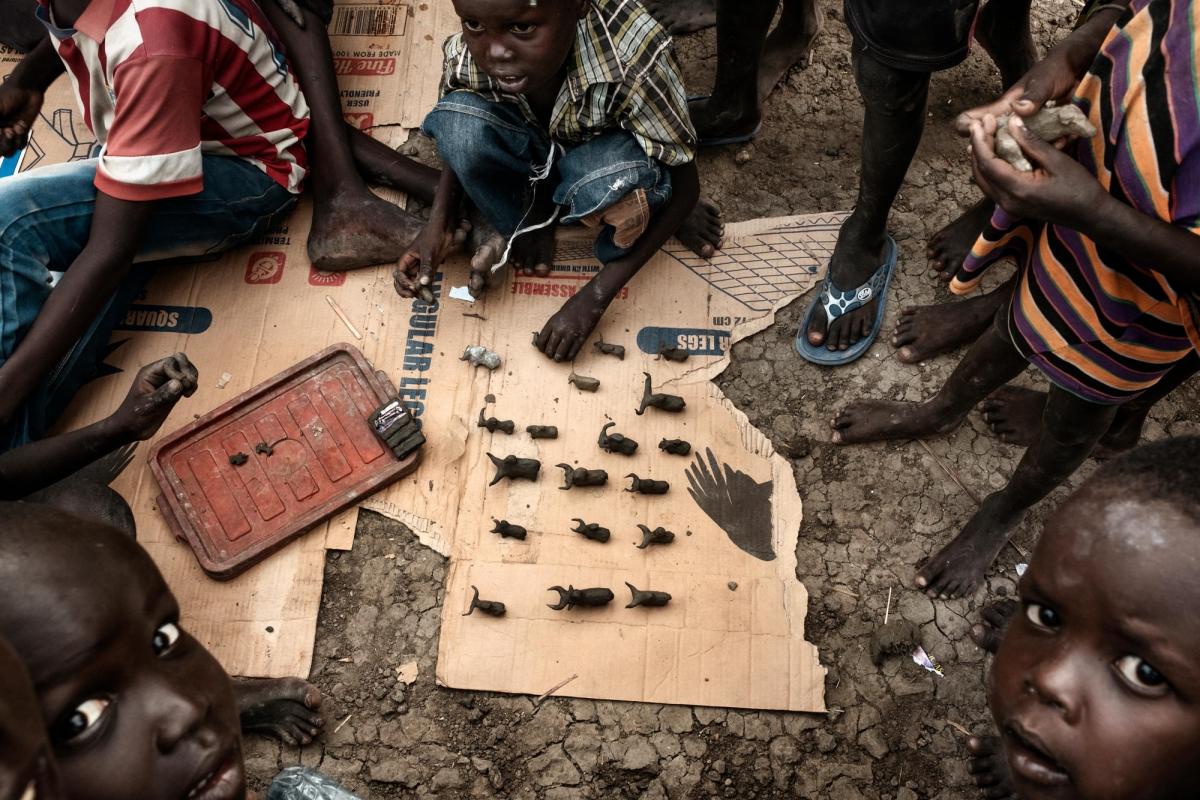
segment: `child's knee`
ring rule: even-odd
[[[929,73],[897,69],[882,62],[869,50],[856,44],[853,59],[854,75],[859,92],[868,111],[889,116],[903,116],[923,113],[926,102],[929,82]]]
[[[465,91],[454,91],[442,98],[427,115],[422,124],[422,131],[436,141],[439,152],[479,151],[486,144],[501,138],[528,137],[530,130],[515,105],[487,100],[476,93]]]
[[[1062,447],[1078,447],[1093,443],[1108,429],[1119,407],[1115,405],[1102,405],[1081,399],[1054,385],[1050,391],[1043,413],[1043,435],[1047,437],[1056,445]]]

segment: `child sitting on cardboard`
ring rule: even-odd
[[[98,157],[27,171],[0,181],[0,384],[0,450],[17,446],[43,433],[28,419],[37,409],[79,389],[55,380],[54,398],[47,397],[60,362],[98,316],[134,263],[215,253],[243,243],[267,230],[293,207],[308,160],[301,142],[308,128],[308,108],[259,8],[247,0],[198,0],[184,5],[158,0],[39,0],[38,14],[50,34],[25,57],[0,89],[0,155],[10,155],[24,144],[50,84],[69,68],[79,105],[101,148]],[[51,293],[51,271],[66,273]]]
[[[688,115],[686,95],[668,35],[639,4],[602,0],[454,0],[463,30],[446,40],[442,98],[425,120],[422,130],[435,139],[444,166],[430,221],[396,271],[396,291],[406,297],[429,285],[445,251],[463,191],[499,235],[475,253],[471,288],[482,290],[487,272],[511,260],[519,270],[547,276],[554,260],[554,223],[579,221],[601,229],[595,252],[604,267],[545,324],[534,344],[555,361],[572,360],[616,295],[669,237],[675,235],[699,254],[711,255],[721,238],[719,217],[705,209],[684,226],[697,202],[699,183],[694,157],[696,136]]]
[[[1190,610],[1200,601],[1200,494],[1200,437],[1180,437],[1140,447],[1102,466],[1049,520],[1019,586],[1019,604],[1010,604],[1011,620],[991,618],[992,625],[973,629],[975,641],[995,653],[987,693],[999,736],[971,740],[972,770],[985,797],[1175,800],[1194,796],[1200,776],[1200,709],[1195,700],[1200,690],[1200,620]],[[1002,640],[996,633],[1007,623]]]
[[[47,507],[21,503],[0,503],[0,635],[10,642],[32,679],[65,797],[111,800],[194,797],[198,800],[242,800],[247,796],[240,731],[247,723],[245,702],[239,707],[236,688],[214,657],[179,625],[180,609],[151,558],[133,540],[115,529]]]

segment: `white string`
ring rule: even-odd
[[[536,204],[531,202],[530,206],[525,212],[518,224],[517,229],[508,240],[506,247],[499,261],[490,268],[489,274],[493,274],[506,265],[514,242],[517,237],[526,233],[545,228],[556,223],[560,208],[556,205],[550,218],[542,222],[525,227],[521,227]],[[559,146],[557,142],[552,141],[549,155],[545,164],[535,169],[530,181],[531,187],[548,177],[552,169]]]

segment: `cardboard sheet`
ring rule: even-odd
[[[823,668],[803,633],[808,594],[795,577],[795,546],[803,508],[788,464],[709,381],[726,366],[729,344],[772,323],[775,309],[813,286],[825,266],[843,215],[827,214],[732,224],[724,253],[706,263],[673,243],[648,264],[610,308],[598,331],[605,340],[626,346],[624,362],[585,348],[573,369],[602,380],[599,392],[585,395],[565,383],[572,367],[548,361],[529,346],[530,334],[596,271],[588,242],[564,239],[549,278],[509,277],[474,304],[449,299],[431,306],[395,297],[388,267],[337,275],[313,270],[304,253],[310,209],[304,201],[286,225],[254,244],[208,263],[164,268],[122,321],[107,363],[117,372],[87,386],[63,424],[71,427],[102,417],[119,403],[136,368],[171,351],[184,350],[201,370],[200,391],[180,403],[166,427],[175,428],[333,342],[350,341],[389,376],[413,411],[422,416],[430,443],[420,470],[364,505],[407,523],[424,543],[451,559],[438,665],[439,680],[457,687],[540,694],[573,676],[557,695],[800,710],[823,710]],[[235,674],[258,676],[306,675],[310,668],[326,544],[351,545],[353,512],[319,528],[231,582],[217,583],[204,576],[188,548],[173,539],[153,504],[158,490],[145,467],[144,450],[116,485],[135,509],[141,540],[160,566],[184,608],[184,623]],[[382,137],[417,122],[436,94],[437,52],[423,70],[381,74],[380,95],[358,98],[342,65],[343,99],[369,99],[372,120],[359,123]],[[91,144],[65,87],[59,83],[25,153],[0,169],[23,169],[89,155]],[[606,610],[555,612],[547,608],[555,585],[608,586],[618,597]],[[486,486],[493,474],[488,452],[541,458],[539,482]],[[655,390],[686,397],[684,414],[633,414],[642,393],[643,370],[652,374]],[[610,482],[604,489],[561,491],[561,463],[609,470]],[[633,458],[604,454],[595,444],[601,425],[609,420],[641,446]],[[507,618],[463,617],[472,584],[510,607]],[[387,41],[356,47],[334,39],[340,58],[379,58],[416,63]],[[626,582],[674,595],[666,609],[626,609]],[[485,343],[506,359],[494,374],[458,360],[466,344]],[[517,435],[489,434],[474,423],[488,393],[498,397],[487,414],[517,421]],[[629,471],[672,483],[666,497],[642,497],[624,492]],[[678,537],[671,546],[637,550],[637,522],[672,529]],[[402,36],[444,25],[435,6],[412,8]],[[573,516],[611,528],[613,540],[601,546],[569,531]],[[491,535],[492,516],[525,525],[531,533],[524,544]],[[467,281],[462,259],[449,262],[436,287],[440,298]],[[686,438],[695,450],[687,459],[658,451],[659,438]],[[559,440],[534,442],[522,431],[529,424],[558,424]],[[681,365],[654,357],[663,344],[691,349],[692,357]],[[438,47],[445,31],[419,34],[420,47]]]

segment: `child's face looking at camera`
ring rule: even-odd
[[[509,94],[527,94],[558,90],[561,83],[560,71],[574,48],[577,22],[586,14],[587,6],[585,0],[537,0],[535,5],[526,0],[454,0],[454,7],[461,20],[464,42],[477,64]]]
[[[17,545],[0,547],[0,559],[21,576],[20,590],[0,588],[0,633],[8,637],[25,662],[35,686],[65,791],[74,800],[243,800],[246,795],[238,717],[229,678],[212,656],[179,627],[179,607],[148,555],[119,532],[67,517],[36,519],[44,538],[24,536],[16,530]]]
[[[6,642],[0,639],[0,800],[58,800],[62,798],[52,763],[50,750],[36,697],[22,663]]]
[[[1119,496],[1111,486],[1086,487],[1066,502],[1048,524],[1020,586],[1022,604],[1001,645],[991,672],[989,700],[1020,798],[1079,798],[1089,800],[1176,799],[1194,795],[1200,775],[1200,650],[1200,523],[1172,503]]]

